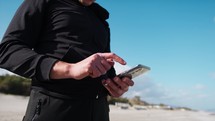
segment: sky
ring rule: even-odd
[[[134,79],[135,85],[123,96],[128,98],[136,96],[140,96],[142,100],[155,104],[167,104],[173,106],[187,107],[200,110],[215,110],[215,58],[214,54],[215,50],[215,0],[136,0],[132,1],[112,0],[97,0],[97,2],[109,11],[110,17],[108,20],[111,30],[111,47],[112,51],[123,58],[127,61],[127,65],[124,66],[117,64],[115,66],[118,73],[124,70],[132,67],[138,64],[142,64],[151,67],[150,71]],[[0,39],[1,39],[10,21],[16,10],[23,0],[0,0]],[[1,74],[6,73],[5,71],[1,70]]]

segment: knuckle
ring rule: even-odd
[[[126,92],[130,89],[128,87],[126,88],[124,88],[124,92]]]
[[[85,72],[92,73],[92,70],[90,64],[88,64],[85,69]]]
[[[111,52],[110,55],[112,56],[116,56],[116,54]]]
[[[118,93],[118,95],[121,95],[125,92],[123,90],[119,90]]]
[[[93,55],[97,58],[101,56],[101,54],[97,53]]]
[[[96,60],[99,56],[100,58],[99,54],[95,53],[97,54],[94,54],[90,57],[92,57],[92,60]]]
[[[102,59],[101,62],[101,64],[105,65],[106,67],[107,65],[106,61]]]
[[[88,68],[87,67],[84,71],[88,73],[91,73],[90,69]]]

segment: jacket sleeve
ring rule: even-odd
[[[53,65],[57,60],[58,59],[52,58],[50,57],[45,55],[39,54],[34,51],[34,47],[38,44],[40,37],[41,28],[43,23],[43,17],[44,19],[46,5],[48,4],[48,0],[24,0],[24,1],[17,11],[8,27],[6,32],[0,45],[0,67],[8,70],[19,75],[29,78],[45,81],[49,80],[50,71]]]

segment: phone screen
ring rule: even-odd
[[[140,64],[130,69],[123,72],[118,75],[120,78],[124,77],[128,77],[132,79],[150,70],[150,67]]]

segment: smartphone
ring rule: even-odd
[[[138,65],[134,67],[119,74],[117,75],[121,78],[126,77],[128,77],[132,79],[150,70],[150,67],[140,64],[138,64]]]

